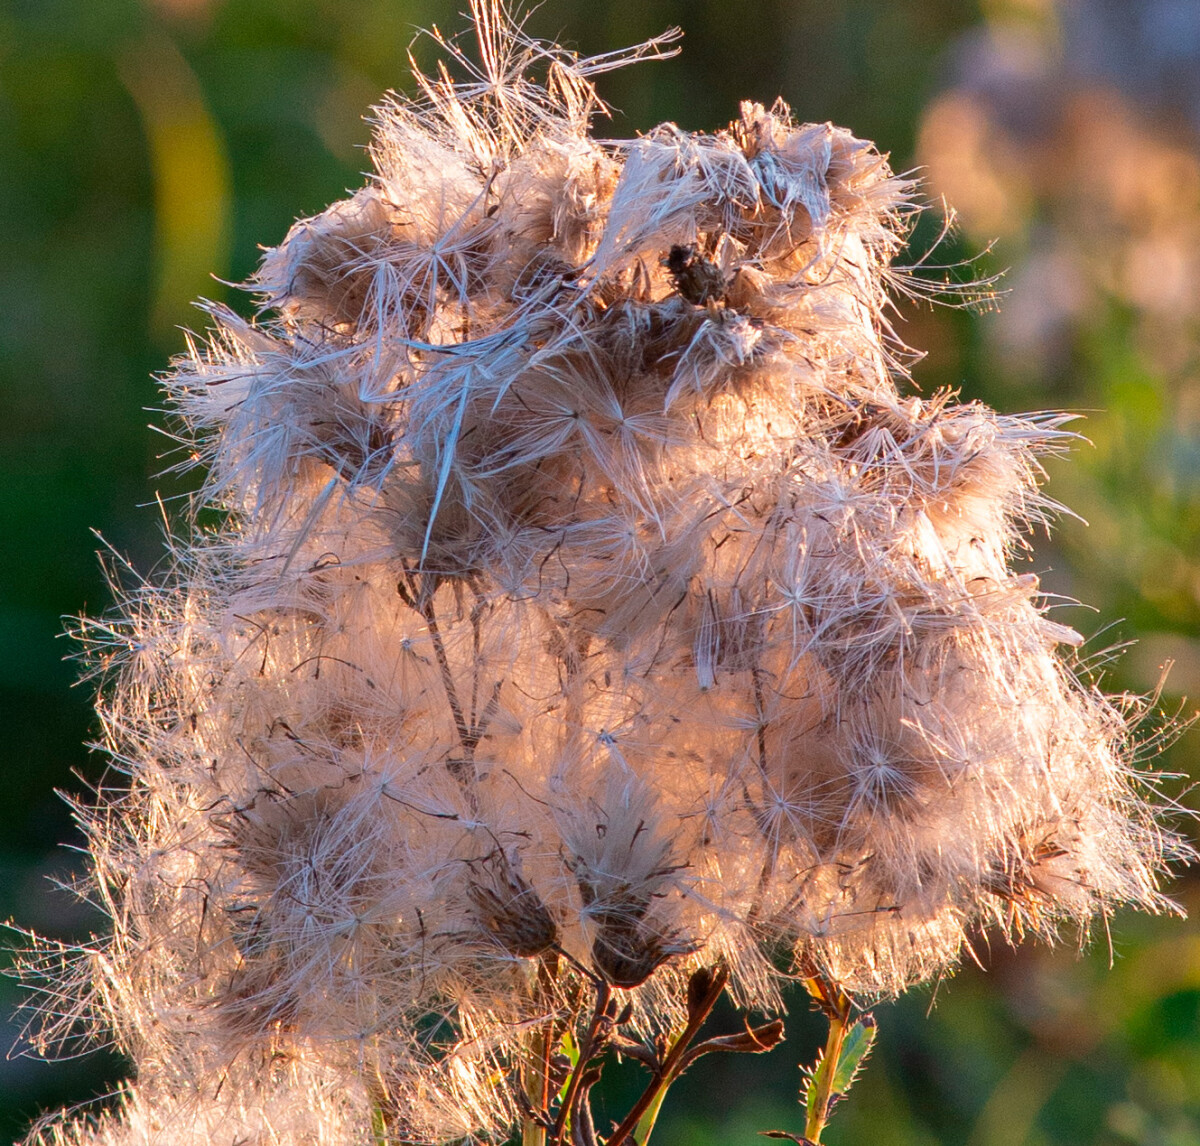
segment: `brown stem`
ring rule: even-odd
[[[432,594],[421,597],[420,609],[432,639],[435,654],[441,673],[444,687],[458,733],[465,753],[469,758],[473,753],[474,745],[470,743],[470,733],[459,698],[437,619]]]
[[[681,1072],[688,1047],[704,1024],[723,991],[728,978],[728,970],[722,966],[711,971],[711,978],[706,990],[699,998],[689,1000],[689,1015],[687,1025],[668,1053],[648,1087],[607,1140],[608,1146],[623,1146],[637,1127],[641,1119],[664,1088],[670,1085]]]
[[[597,979],[595,983],[596,989],[596,1001],[586,1035],[579,1049],[579,1056],[567,1084],[550,1137],[550,1146],[562,1146],[564,1130],[587,1066],[596,1053],[600,1031],[606,1020],[612,996],[612,987],[602,979]]]
[[[761,668],[755,666],[752,671],[753,692],[757,719],[756,738],[759,771],[765,784],[769,779],[767,764],[766,720],[765,715],[765,700],[761,682]]]
[[[757,748],[758,766],[764,789],[764,799],[769,795],[770,781],[767,763],[765,700],[761,679],[762,669],[756,665],[752,672],[753,691],[757,721]],[[764,905],[767,888],[775,867],[776,849],[765,828],[766,821],[760,816],[756,816],[760,821],[760,830],[766,845],[766,852],[759,876],[754,898],[747,916],[747,923],[754,924]],[[751,803],[751,811],[757,811]]]
[[[447,769],[464,789],[474,810],[478,798],[472,786],[475,779],[475,750],[498,705],[500,683],[496,683],[481,729],[475,726],[474,705],[478,690],[478,668],[476,664],[472,695],[472,710],[469,724],[460,699],[438,621],[434,601],[437,585],[435,579],[429,589],[429,580],[419,584],[415,574],[405,564],[405,582],[398,583],[398,589],[406,604],[421,614],[429,631],[444,690],[462,749],[462,757],[446,760]],[[479,638],[477,612],[473,610],[472,617],[477,647]]]
[[[473,663],[479,665],[482,648],[482,618],[487,605],[486,599],[473,577],[467,581],[476,600],[470,612],[470,623],[472,630],[473,652]],[[480,675],[476,670],[472,683],[469,718],[471,728],[476,729]]]

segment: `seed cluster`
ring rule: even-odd
[[[123,1110],[97,1123],[55,1124],[44,1142],[343,1142],[378,1135],[429,1142],[505,1133],[521,1110],[517,1077],[538,1024],[579,1013],[580,984],[592,977],[626,993],[629,1030],[667,1030],[696,967],[722,964],[742,1005],[773,1008],[786,970],[812,967],[845,990],[885,996],[950,968],[978,924],[1049,937],[1122,903],[1161,910],[1155,878],[1177,842],[1159,829],[1130,760],[1128,707],[1082,684],[1059,649],[1078,637],[1048,618],[1035,576],[1014,574],[1009,560],[1053,507],[1038,490],[1038,457],[1063,445],[1062,416],[1007,417],[950,395],[902,396],[903,356],[884,315],[914,191],[872,146],[831,125],[796,125],[785,106],[744,105],[729,129],[706,135],[664,125],[631,142],[597,142],[588,129],[601,106],[588,78],[619,59],[582,60],[522,37],[495,4],[477,0],[481,66],[444,42],[468,79],[423,78],[420,103],[393,98],[377,109],[372,180],[352,197],[294,226],[252,283],[264,305],[257,322],[212,306],[213,331],[178,362],[166,388],[207,477],[202,504],[221,524],[186,528],[167,581],[125,589],[121,618],[86,626],[107,681],[100,702],[107,746],[130,783],[85,813],[97,892],[114,919],[111,936],[63,957],[75,982],[52,987],[47,1040],[68,1032],[90,1006],[139,1066]]]

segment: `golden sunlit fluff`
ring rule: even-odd
[[[1039,491],[1039,457],[1064,446],[1063,415],[1004,416],[951,395],[901,396],[906,356],[884,315],[915,192],[871,145],[832,125],[796,125],[786,106],[745,103],[729,129],[703,135],[665,124],[630,142],[592,139],[593,75],[635,58],[666,55],[672,34],[627,53],[585,60],[526,38],[494,0],[472,2],[481,63],[437,35],[463,81],[419,75],[421,101],[391,97],[376,110],[372,179],[350,198],[296,224],[257,272],[258,321],[211,305],[212,331],[178,361],[165,386],[207,482],[189,521],[164,582],[127,587],[117,619],[85,624],[99,671],[105,746],[129,781],[86,810],[94,895],[112,917],[112,933],[76,949],[43,949],[44,1046],[107,1025],[138,1073],[118,1108],[96,1121],[51,1124],[36,1140],[48,1143],[434,1142],[505,1135],[557,1091],[548,1039],[610,1026],[633,1038],[677,1029],[720,975],[742,1007],[777,1011],[784,977],[816,977],[856,996],[887,996],[953,967],[974,927],[1052,939],[1124,904],[1163,910],[1155,879],[1181,844],[1160,829],[1132,755],[1133,702],[1105,697],[1077,677],[1068,653],[1077,634],[1048,619],[1036,578],[1009,565],[1054,507]]]

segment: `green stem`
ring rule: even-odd
[[[392,1128],[392,1119],[389,1115],[390,1102],[387,1096],[387,1088],[377,1070],[376,1081],[367,1081],[367,1089],[370,1100],[370,1121],[373,1146],[387,1146],[393,1141]]]
[[[553,952],[539,958],[533,980],[533,993],[535,1005],[548,1009],[548,1018],[528,1035],[526,1062],[524,1068],[524,1089],[530,1113],[522,1118],[522,1146],[547,1146],[545,1122],[550,1100],[550,1061],[556,1039],[556,1024],[552,1008],[555,982],[558,970],[558,958]]]
[[[815,1088],[815,1098],[806,1118],[805,1136],[815,1144],[819,1144],[821,1135],[827,1123],[834,1094],[834,1084],[840,1061],[851,1009],[850,999],[839,987],[818,979],[806,981],[807,989],[818,1001],[829,1020],[830,1026],[823,1054],[816,1068],[812,1083]]]
[[[388,1139],[386,1120],[382,1108],[377,1104],[373,1103],[371,1107],[371,1124],[374,1146],[386,1146]]]
[[[544,1069],[547,1034],[546,1029],[538,1029],[531,1034],[528,1045],[528,1062],[525,1080],[525,1091],[532,1114],[526,1114],[522,1120],[522,1146],[546,1146],[546,1129],[533,1115],[544,1112],[547,1102],[547,1077]]]

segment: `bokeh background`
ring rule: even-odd
[[[1082,630],[1108,687],[1151,693],[1171,661],[1160,704],[1170,713],[1200,693],[1200,0],[545,0],[529,30],[598,53],[682,24],[683,56],[602,78],[601,93],[620,111],[598,133],[625,136],[668,119],[690,128],[718,128],[734,116],[738,99],[784,97],[802,120],[834,120],[877,142],[901,171],[920,167],[933,206],[915,230],[910,260],[922,258],[941,232],[942,196],[958,210],[958,227],[925,262],[927,277],[1006,274],[997,304],[977,311],[901,303],[900,333],[928,355],[914,371],[923,392],[950,385],[1006,411],[1063,407],[1086,415],[1074,457],[1050,467],[1050,492],[1078,513],[1037,543],[1031,566],[1064,602],[1059,618]],[[79,869],[70,810],[54,789],[84,797],[105,767],[82,746],[93,731],[87,685],[76,688],[62,617],[106,608],[92,528],[143,572],[161,562],[161,512],[186,490],[163,470],[175,460],[152,381],[200,318],[187,304],[201,294],[247,308],[234,288],[297,216],[313,213],[362,182],[365,108],[387,88],[407,85],[407,55],[417,26],[463,27],[463,0],[0,0],[0,812],[0,916],[57,937],[86,934],[99,920],[49,883]],[[1200,1144],[1200,924],[1119,915],[1085,949],[1011,951],[994,937],[975,944],[980,965],[878,1010],[882,1048],[826,1135],[833,1145]],[[664,1146],[749,1146],[759,1129],[800,1130],[796,1062],[812,1058],[822,1026],[797,997],[787,1044],[768,1057],[700,1066],[673,1091],[655,1139]],[[41,1109],[102,1096],[120,1075],[120,1060],[102,1053],[61,1065],[0,1058],[0,1140],[15,1140]],[[1184,775],[1166,788],[1188,804],[1187,776],[1200,777],[1200,736],[1189,732],[1169,751],[1163,766]],[[0,1052],[18,1039],[17,987],[0,984]],[[1173,894],[1200,912],[1200,878],[1183,873]]]

